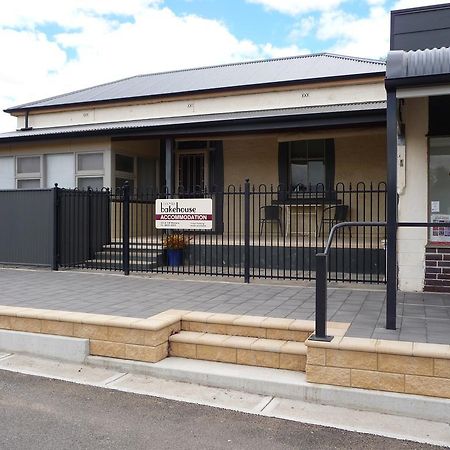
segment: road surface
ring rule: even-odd
[[[129,450],[140,449],[237,449],[241,450],[316,449],[370,449],[383,450],[412,449],[416,450],[435,449],[439,447],[397,440],[324,427],[236,412],[209,407],[59,381],[0,370],[0,449],[125,449]]]

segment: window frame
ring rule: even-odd
[[[43,183],[43,174],[44,170],[43,163],[43,155],[35,154],[28,155],[15,155],[15,186],[17,190],[27,190],[27,188],[19,188],[19,181],[26,181],[39,180],[39,187],[30,189],[42,189]],[[29,172],[19,173],[18,169],[19,164],[19,160],[23,159],[26,158],[39,158],[39,172]]]
[[[334,197],[335,165],[335,142],[334,138],[319,138],[317,139],[299,139],[288,141],[279,141],[278,150],[278,170],[280,191],[278,197],[278,201],[283,202],[294,202],[301,199],[309,199],[329,197]],[[306,190],[299,192],[293,192],[291,184],[291,150],[293,142],[306,141],[320,141],[324,141],[325,176],[324,195],[319,192]],[[311,158],[313,160],[318,158]]]
[[[75,152],[75,185],[78,190],[79,188],[79,179],[102,178],[102,187],[104,187],[105,167],[105,152],[101,151],[89,151],[85,152]],[[101,154],[102,156],[103,168],[101,169],[83,170],[79,170],[79,156],[87,154]]]

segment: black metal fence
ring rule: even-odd
[[[54,256],[55,245],[54,240],[55,233],[54,208],[54,192],[51,188],[46,190],[20,190],[0,191],[0,264],[31,265],[51,266]]]
[[[329,231],[334,224],[345,221],[384,222],[386,218],[386,187],[384,183],[374,184],[359,183],[346,185],[339,183],[331,189],[321,185],[288,191],[279,187],[262,185],[256,186],[247,181],[239,186],[228,186],[224,191],[199,189],[194,192],[136,192],[126,186],[113,192],[107,189],[99,191],[87,191],[55,189],[57,201],[57,246],[55,266],[71,267],[139,272],[170,273],[241,277],[248,281],[252,278],[293,279],[314,280],[316,275],[315,255],[324,249]],[[340,230],[329,253],[329,279],[335,281],[385,283],[385,230],[382,226]],[[209,231],[190,231],[160,230],[155,228],[155,199],[201,197],[213,198],[213,229]],[[181,257],[174,260],[169,254],[174,243],[182,248]]]

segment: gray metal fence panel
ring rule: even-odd
[[[54,207],[53,198],[53,191],[49,190],[28,190],[0,191],[0,263],[7,264],[41,265],[52,266],[53,250]]]

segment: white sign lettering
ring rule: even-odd
[[[157,229],[173,229],[196,230],[200,229],[207,230],[212,229],[212,199],[156,199],[155,225]]]

